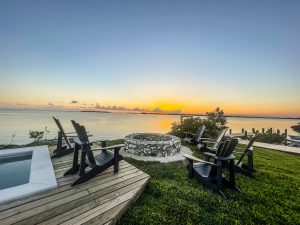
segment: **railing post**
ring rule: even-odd
[[[229,129],[229,134],[232,134],[232,129]]]
[[[242,128],[242,133],[244,133],[244,128]]]
[[[285,146],[287,144],[287,140],[286,140],[288,136],[287,131],[287,130],[286,128],[284,132],[285,140]]]

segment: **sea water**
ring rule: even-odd
[[[34,141],[29,138],[29,130],[36,130],[45,131],[44,138],[49,139],[56,137],[58,129],[52,118],[54,116],[60,119],[66,132],[73,132],[74,128],[72,127],[71,120],[74,120],[85,126],[88,131],[93,135],[92,139],[113,139],[122,138],[130,133],[139,132],[151,132],[166,133],[170,131],[173,122],[180,122],[180,116],[176,115],[162,115],[140,114],[112,113],[79,112],[67,111],[50,111],[28,110],[14,110],[0,109],[0,144],[25,144]],[[233,133],[240,133],[242,128],[246,129],[249,132],[253,128],[261,130],[261,128],[268,128],[279,129],[283,132],[287,128],[289,134],[295,134],[290,128],[291,126],[296,124],[300,120],[288,119],[248,118],[237,118],[229,117],[227,126],[231,128]]]

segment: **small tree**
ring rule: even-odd
[[[196,132],[197,128],[202,125],[203,125],[203,120],[200,118],[186,118],[182,123],[178,122],[178,123],[176,122],[172,123],[171,131],[170,134],[174,135],[181,138],[185,137],[185,133],[183,132]]]
[[[39,142],[39,140],[43,137],[44,133],[44,131],[34,131],[30,130],[29,133],[30,138],[34,138],[34,142],[32,143],[37,144],[35,143]]]
[[[224,114],[224,111],[217,107],[214,111],[206,113],[208,119],[204,120],[204,124],[206,127],[208,135],[215,137],[218,133],[221,130],[225,128],[226,128],[227,120],[227,119]]]
[[[208,136],[212,137],[216,137],[219,131],[226,127],[227,121],[226,117],[224,116],[224,112],[220,108],[216,108],[214,111],[206,113],[207,117],[206,119],[196,118],[190,118],[186,119],[181,123],[173,123],[172,125],[170,134],[183,138],[185,135],[184,131],[185,132],[191,132],[195,133],[198,127],[202,125],[206,126],[205,134]]]
[[[300,122],[297,122],[299,123],[290,127],[294,130],[292,131],[294,131],[299,134],[300,134]]]

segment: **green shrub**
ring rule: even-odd
[[[285,134],[272,133],[268,132],[269,133],[259,133],[257,136],[257,137],[256,141],[261,142],[275,144],[282,144],[284,142],[285,138]]]
[[[224,116],[224,112],[220,108],[216,108],[214,111],[205,113],[207,117],[206,119],[196,118],[191,118],[185,119],[182,123],[178,122],[174,122],[172,125],[170,134],[177,136],[182,138],[186,136],[184,132],[190,132],[195,133],[198,127],[202,125],[206,125],[206,129],[205,132],[206,136],[213,137],[217,136],[218,132],[226,127],[227,121],[226,117]]]

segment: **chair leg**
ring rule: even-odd
[[[58,133],[57,146],[56,150],[53,152],[57,153],[60,153],[62,150],[62,133],[60,130]]]
[[[57,148],[55,149],[53,153],[54,153],[51,158],[58,158],[69,154],[73,152],[75,150],[71,147],[72,148],[68,148],[68,145],[64,146],[63,146],[62,142],[63,136],[61,131],[59,131],[58,134]]]
[[[79,151],[81,148],[81,146],[76,143],[75,142],[74,149],[73,160],[72,167],[64,173],[64,176],[72,174],[76,174],[78,172],[79,168],[78,159]]]
[[[119,170],[119,160],[120,162],[119,157],[120,157],[119,154],[119,149],[115,149],[114,152],[114,173],[117,173]]]
[[[111,160],[101,166],[97,166],[93,167],[90,171],[87,172],[82,175],[76,180],[74,182],[71,186],[74,186],[82,183],[89,180],[105,170],[112,166],[114,162],[114,160]]]
[[[218,160],[217,163],[217,188],[218,190],[222,190],[222,179],[223,181],[222,172],[222,162]]]
[[[86,147],[84,144],[81,149],[81,156],[80,165],[79,172],[79,176],[81,176],[85,174],[86,163],[85,162],[87,153],[86,152]]]
[[[234,163],[234,159],[232,159],[231,161],[230,159],[229,170],[230,175],[229,180],[230,187],[235,190],[240,191],[239,188],[236,187],[235,180],[235,174]]]
[[[249,151],[248,154],[248,172],[252,174],[253,172],[253,155],[252,151]]]
[[[194,174],[193,161],[192,160],[188,160],[189,164],[188,165],[188,176],[191,180],[193,178]]]

